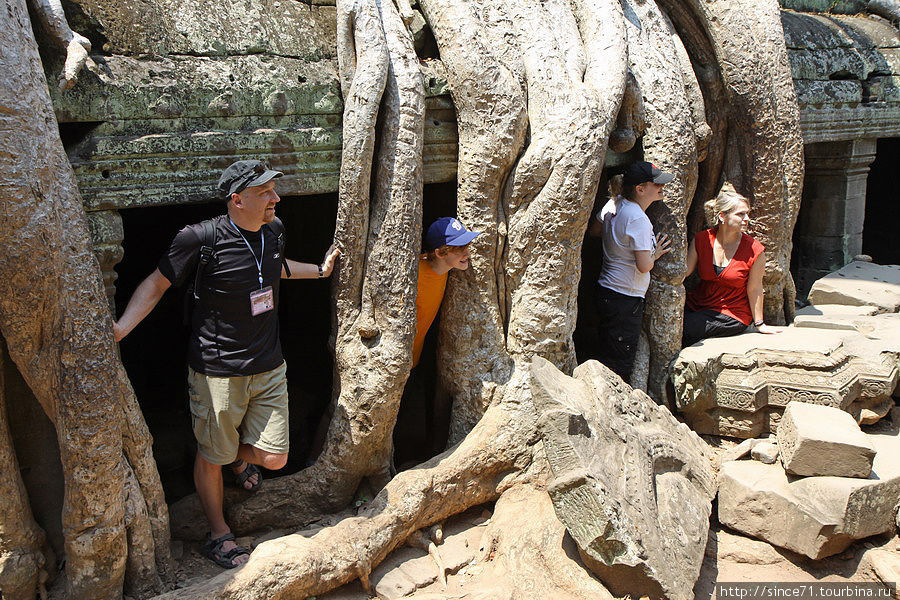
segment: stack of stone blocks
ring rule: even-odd
[[[891,429],[880,425],[878,433],[864,433],[851,415],[837,408],[793,401],[785,409],[777,438],[778,459],[769,464],[756,460],[732,460],[740,451],[726,458],[720,469],[718,495],[718,516],[721,523],[743,533],[815,559],[820,559],[841,552],[855,540],[895,531],[896,508],[900,493],[900,439],[895,422]]]
[[[676,408],[697,433],[749,438],[778,431],[783,412],[790,402],[799,401],[845,410],[861,424],[874,423],[886,415],[894,405],[900,364],[900,266],[855,261],[817,281],[813,286],[809,298],[812,304],[799,312],[794,324],[783,333],[772,335],[750,333],[728,338],[708,339],[681,351],[672,368]]]

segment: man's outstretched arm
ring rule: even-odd
[[[291,274],[288,278],[287,273],[283,267],[281,278],[300,279],[310,279],[319,278],[319,265],[308,263],[302,263],[289,259],[285,259]],[[322,265],[322,277],[329,277],[333,270],[335,261],[342,253],[336,246],[332,245],[327,252]]]
[[[166,290],[171,286],[171,282],[156,269],[140,284],[130,299],[121,317],[112,325],[116,342],[121,340],[149,314],[156,305]]]

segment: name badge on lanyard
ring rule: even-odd
[[[265,253],[265,233],[260,229],[261,241],[261,250],[259,259],[258,260],[249,242],[240,230],[229,217],[229,222],[241,237],[253,257],[255,263],[256,263],[260,288],[250,293],[250,308],[252,316],[256,316],[274,309],[274,295],[272,286],[267,286],[263,287],[264,280],[262,270]]]
[[[250,293],[250,305],[252,317],[274,309],[274,296],[272,286],[268,286]]]

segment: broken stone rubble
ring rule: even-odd
[[[869,477],[876,450],[850,415],[836,408],[792,401],[785,410],[779,430],[778,441],[782,464],[787,472],[794,475],[810,476]]]
[[[778,459],[779,449],[777,445],[771,442],[768,441],[755,445],[751,450],[751,457],[755,460],[768,464],[773,464]]]
[[[859,318],[874,316],[877,312],[877,308],[872,306],[852,306],[832,304],[818,306],[809,305],[797,311],[792,326],[797,327],[810,327],[826,329],[836,329],[857,330],[855,323]]]
[[[734,461],[723,464],[719,476],[718,515],[720,522],[735,530],[816,559],[840,553],[855,540],[895,530],[894,507],[900,494],[900,438],[895,428],[891,433],[864,434],[877,452],[871,473],[867,479],[829,476],[798,477],[787,474],[780,464],[767,465],[754,461]]]
[[[875,307],[880,312],[892,313],[900,311],[900,265],[880,265],[872,263],[853,261],[842,268],[821,278],[814,283],[809,294],[809,301],[815,306],[832,304]]]

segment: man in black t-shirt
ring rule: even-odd
[[[275,205],[281,200],[275,191],[274,179],[283,175],[259,161],[247,160],[231,164],[222,174],[217,187],[227,202],[227,214],[180,230],[155,271],[140,284],[114,327],[115,341],[121,340],[151,311],[168,288],[191,279],[196,281],[196,299],[192,309],[189,348],[189,389],[193,428],[199,446],[194,469],[195,486],[211,530],[201,552],[223,567],[233,568],[247,561],[250,551],[237,545],[223,516],[222,465],[230,466],[240,484],[249,491],[257,490],[262,480],[257,465],[276,471],[286,464],[288,448],[288,403],[284,361],[280,346],[277,311],[280,279],[328,278],[340,251],[332,246],[321,265],[296,262],[282,257],[278,233],[282,228],[275,216]],[[200,257],[202,246],[212,247],[211,257],[204,265]]]

